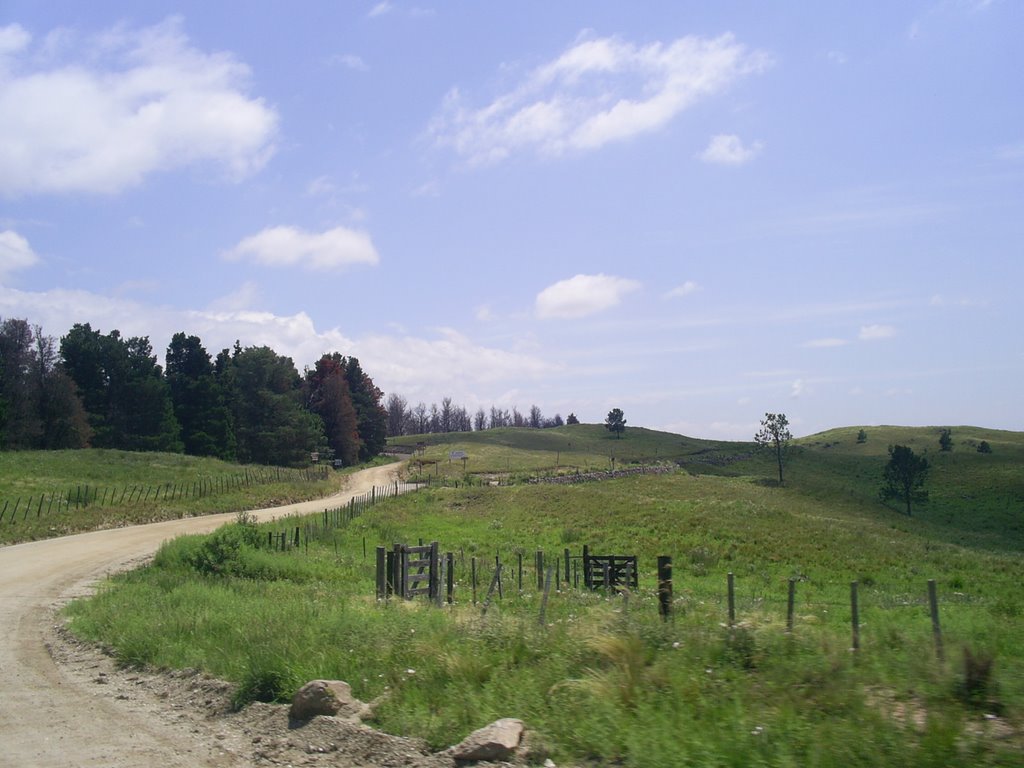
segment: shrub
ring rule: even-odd
[[[982,440],[977,447],[977,451],[980,453],[988,454],[992,453],[992,449],[990,445],[986,440]]]

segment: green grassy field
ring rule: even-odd
[[[469,472],[484,476],[561,473],[564,451],[584,466],[598,466],[614,447],[618,465],[637,460],[682,462],[680,471],[569,485],[474,483],[428,489],[380,504],[344,526],[287,553],[264,549],[268,528],[238,525],[209,537],[184,537],[164,547],[151,567],[117,578],[95,598],[70,607],[74,631],[111,645],[124,663],[198,667],[239,683],[238,701],[286,699],[308,678],[345,678],[364,701],[388,693],[376,721],[385,730],[422,736],[439,748],[499,716],[521,717],[548,743],[556,763],[640,766],[875,766],[1020,765],[1024,756],[1024,609],[1021,519],[1024,502],[1024,434],[953,427],[954,452],[939,455],[938,430],[867,427],[867,443],[856,443],[857,428],[836,430],[796,441],[789,454],[785,485],[774,484],[774,465],[746,444],[713,443],[631,428],[620,441],[591,424],[545,431],[509,430],[454,436],[427,448],[453,480],[463,478],[461,462],[446,463],[449,449],[467,450]],[[455,604],[438,609],[419,601],[375,601],[373,547],[435,539],[456,555]],[[539,626],[540,598],[532,565],[535,551],[544,550],[548,564],[567,547],[576,556],[585,543],[595,552],[638,555],[641,589],[627,596],[585,592],[560,582],[546,607],[546,627]],[[909,444],[932,460],[931,499],[910,518],[877,500],[888,444]],[[660,554],[674,558],[673,618],[667,623],[658,618],[654,559]],[[481,601],[498,557],[504,566],[503,591],[484,617],[472,598],[471,565],[476,558]],[[926,595],[929,578],[937,582],[945,659],[937,660]],[[850,586],[858,581],[860,651],[852,652]],[[725,592],[729,572],[736,582],[736,624],[729,627]],[[796,582],[794,632],[786,633],[788,580]],[[964,650],[993,664],[964,666]],[[522,593],[517,579],[520,555],[526,563]],[[992,444],[991,455],[975,451],[981,438]]]
[[[247,467],[214,459],[163,453],[142,453],[111,450],[91,449],[60,451],[21,451],[0,453],[0,544],[45,538],[82,531],[189,516],[256,508],[323,497],[338,488],[338,478],[332,470],[322,480],[313,472],[265,467]]]

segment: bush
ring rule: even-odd
[[[977,447],[977,450],[979,453],[988,454],[992,453],[992,449],[990,445],[986,440],[982,440]]]

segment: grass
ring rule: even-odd
[[[330,472],[324,481],[298,470],[243,466],[219,460],[166,453],[143,453],[96,449],[77,450],[3,452],[0,457],[0,543],[14,543],[103,528],[183,517],[256,508],[323,497],[338,487],[338,477]]]
[[[386,502],[301,549],[273,553],[260,548],[268,529],[238,525],[208,537],[186,537],[165,545],[150,568],[117,577],[94,598],[69,608],[75,632],[110,644],[124,663],[200,667],[239,684],[238,700],[286,700],[305,681],[319,677],[345,678],[364,701],[387,694],[375,717],[385,730],[422,736],[438,749],[499,716],[522,717],[546,742],[556,762],[659,766],[1020,765],[1024,692],[1020,536],[995,537],[1019,496],[1023,435],[954,427],[954,454],[933,456],[932,500],[910,519],[876,500],[888,442],[911,442],[918,451],[937,444],[938,431],[867,428],[868,442],[856,444],[856,430],[838,430],[798,441],[791,453],[785,486],[772,485],[772,463],[735,444],[710,445],[630,428],[620,444],[638,436],[635,456],[674,443],[686,471],[567,486],[539,485],[436,487]],[[432,539],[456,554],[456,603],[439,610],[420,602],[374,601],[372,546]],[[540,600],[531,566],[537,548],[551,557],[586,544],[596,551],[639,555],[641,589],[627,599],[561,587],[547,606],[547,627],[538,626]],[[512,447],[451,439],[490,471],[501,466],[546,470],[555,463],[536,433],[496,431]],[[502,596],[483,617],[471,600],[470,563],[477,557],[482,593],[497,557],[506,565]],[[658,619],[653,562],[658,554],[674,559],[674,620]],[[926,580],[937,580],[947,661],[936,661],[926,598]],[[851,653],[849,583],[859,581],[861,651]],[[798,579],[795,632],[785,633],[788,579]],[[736,575],[737,625],[727,626],[726,574]],[[593,456],[603,437],[593,429],[582,431],[580,456]],[[988,439],[994,453],[978,455],[966,441]],[[522,594],[517,585],[519,555],[527,564]]]

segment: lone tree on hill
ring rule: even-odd
[[[939,441],[941,451],[946,452],[952,451],[953,446],[953,442],[950,428],[945,428],[941,430]]]
[[[626,421],[622,410],[618,408],[613,408],[608,414],[605,421],[605,428],[614,433],[617,439],[620,438],[626,427]]]
[[[907,516],[912,516],[912,502],[922,502],[928,499],[927,491],[922,490],[929,468],[929,463],[925,457],[916,455],[910,447],[897,445],[888,447],[890,459],[884,470],[884,484],[881,490],[881,496],[884,500],[899,498],[905,502]]]
[[[566,425],[576,425],[580,423],[579,420],[574,413],[570,413],[566,420]]]
[[[784,457],[789,441],[793,438],[788,426],[788,420],[785,414],[766,413],[764,419],[760,422],[761,428],[754,436],[755,441],[760,447],[774,451],[778,468],[779,484],[783,484],[783,469]]]
[[[859,445],[867,442],[867,434],[864,429],[860,429],[858,433],[856,441]]]

